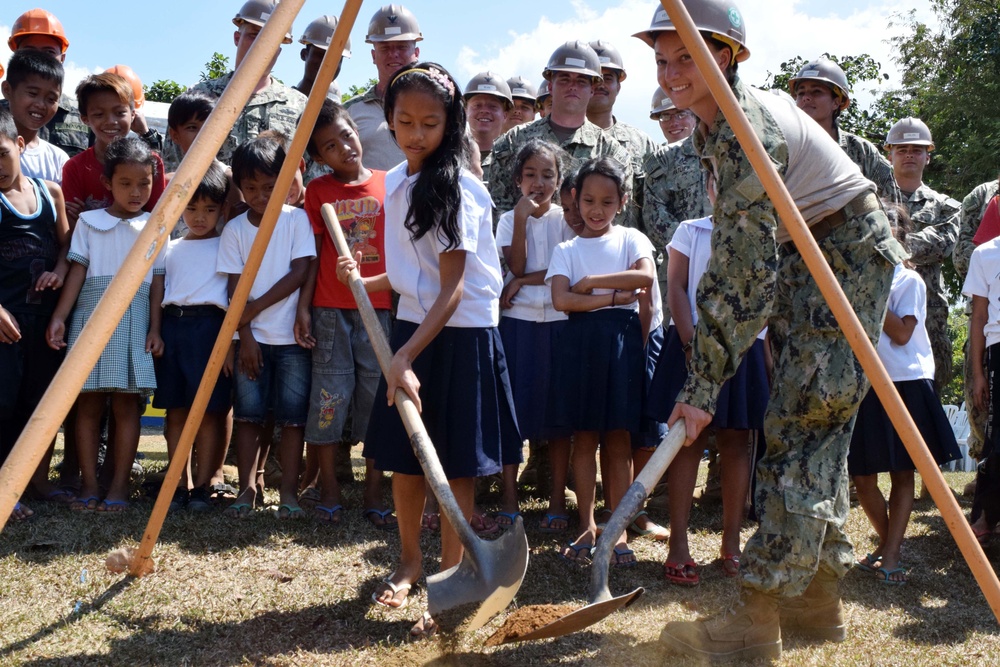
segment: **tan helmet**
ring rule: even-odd
[[[338,24],[338,17],[331,15],[324,15],[309,23],[299,41],[302,45],[312,45],[325,51],[329,48],[333,35]],[[347,57],[351,57],[351,46],[350,39],[348,38],[343,49],[342,56]]]
[[[61,23],[54,15],[44,9],[36,8],[23,13],[14,21],[8,41],[8,45],[12,52],[17,50],[17,42],[20,38],[32,35],[42,35],[54,38],[60,42],[62,53],[66,53],[69,43]]]
[[[657,87],[652,98],[650,113],[650,120],[657,120],[660,113],[676,108],[671,99],[661,88]]]
[[[553,52],[543,72],[544,79],[549,80],[554,72],[564,71],[588,75],[596,81],[602,80],[601,65],[600,59],[595,51],[588,43],[578,40],[567,42]]]
[[[267,21],[276,9],[278,4],[277,0],[247,0],[232,20],[235,26],[239,27],[246,23],[263,27]],[[283,44],[289,44],[293,42],[292,34],[288,31],[282,41]]]
[[[934,150],[934,145],[931,132],[927,125],[918,118],[908,117],[898,121],[890,128],[885,142],[885,146],[902,145],[916,145],[927,146],[929,151]]]
[[[423,39],[416,17],[407,9],[401,5],[391,4],[382,7],[377,11],[370,21],[366,38],[366,43],[373,43],[389,41],[419,41]]]
[[[537,88],[528,81],[519,75],[507,80],[507,84],[510,89],[512,98],[515,99],[522,99],[531,102],[533,105],[537,96]]]
[[[143,105],[145,101],[143,84],[138,76],[129,66],[119,64],[105,70],[105,73],[110,73],[117,74],[128,82],[133,92],[134,104],[134,109],[140,109]]]
[[[742,62],[750,57],[750,52],[746,44],[746,31],[742,14],[737,6],[729,0],[684,0],[684,4],[699,31],[708,32],[714,37],[730,45],[733,49],[735,62]],[[673,32],[677,30],[663,6],[658,5],[649,28],[633,35],[653,47],[658,34],[664,32]]]
[[[590,45],[598,55],[602,69],[611,69],[619,72],[619,81],[624,80],[627,75],[623,63],[622,57],[618,49],[610,43],[604,40],[590,41]]]
[[[505,80],[499,75],[490,71],[486,71],[478,74],[471,79],[464,90],[463,97],[467,102],[471,96],[482,94],[494,96],[500,98],[504,103],[504,107],[509,110],[513,105],[513,101],[510,89]]]
[[[796,96],[796,90],[798,82],[808,80],[821,82],[830,86],[840,99],[840,109],[844,111],[850,104],[850,94],[848,81],[844,69],[828,58],[824,57],[805,64],[794,77],[789,80],[789,91],[793,98]]]
[[[550,97],[551,93],[549,89],[549,83],[547,79],[543,79],[538,88],[538,89],[535,101],[535,106],[537,110],[541,110],[546,99]]]

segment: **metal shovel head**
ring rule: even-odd
[[[528,560],[528,544],[521,517],[517,517],[512,526],[498,539],[491,541],[477,539],[471,547],[466,547],[462,560],[457,566],[427,577],[428,611],[442,630],[451,631],[461,628],[465,631],[473,631],[481,627],[510,604],[520,587],[526,571]]]
[[[624,595],[589,604],[542,627],[523,635],[509,637],[501,642],[502,644],[559,637],[573,633],[586,628],[602,620],[616,611],[632,604],[642,595],[644,589],[640,587]]]

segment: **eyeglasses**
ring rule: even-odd
[[[693,113],[688,110],[682,110],[672,109],[660,113],[656,116],[656,120],[663,122],[668,122],[672,120],[686,120],[693,117]]]

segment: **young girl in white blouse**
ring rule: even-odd
[[[149,395],[157,387],[152,356],[162,353],[162,341],[150,332],[150,318],[160,318],[159,308],[151,313],[150,290],[153,273],[163,273],[162,257],[145,278],[84,385],[77,403],[77,441],[81,472],[81,490],[70,509],[120,512],[128,508],[129,477],[139,440],[142,395]],[[72,263],[47,332],[48,344],[55,349],[66,347],[67,321],[69,317],[68,346],[73,346],[114,276],[127,256],[149,217],[142,209],[150,198],[158,157],[138,138],[122,138],[110,143],[106,153],[102,181],[114,200],[110,207],[82,213],[73,233],[68,258]],[[114,418],[114,475],[102,501],[97,478],[98,450],[102,412],[109,397]]]

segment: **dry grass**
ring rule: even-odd
[[[504,618],[498,618],[478,632],[449,641],[407,642],[407,631],[426,603],[426,591],[417,588],[406,611],[390,612],[372,608],[369,597],[377,581],[391,571],[398,548],[397,534],[375,531],[360,516],[360,488],[356,484],[345,492],[350,508],[341,527],[331,528],[312,521],[280,522],[263,512],[245,521],[227,520],[217,512],[204,516],[183,515],[168,518],[156,553],[157,573],[134,582],[105,571],[104,558],[111,550],[138,542],[152,506],[148,500],[136,503],[124,516],[76,515],[59,506],[36,503],[37,518],[26,524],[9,526],[0,537],[0,665],[234,665],[243,664],[286,665],[428,664],[439,665],[633,665],[688,664],[662,652],[655,641],[664,622],[719,610],[735,597],[736,585],[714,564],[702,567],[703,584],[696,589],[681,589],[664,582],[660,573],[666,546],[639,539],[632,543],[640,562],[636,569],[612,572],[612,590],[621,593],[643,585],[647,593],[633,606],[580,633],[560,639],[483,650],[482,644]],[[890,588],[854,571],[843,585],[851,635],[844,644],[813,645],[786,640],[781,665],[1000,665],[1000,632],[992,614],[931,501],[918,501],[903,555],[912,567],[908,586]],[[528,572],[515,604],[585,604],[588,571],[566,565],[554,553],[561,539],[536,531],[542,504],[530,500],[526,515],[531,554]],[[696,508],[692,520],[694,556],[700,563],[710,563],[718,554],[717,507]],[[871,549],[869,526],[860,509],[853,508],[848,529],[860,553]],[[162,447],[156,439],[144,439],[148,469],[162,466]],[[438,538],[427,534],[425,571],[434,572]],[[951,487],[961,489],[971,474],[947,474]]]

